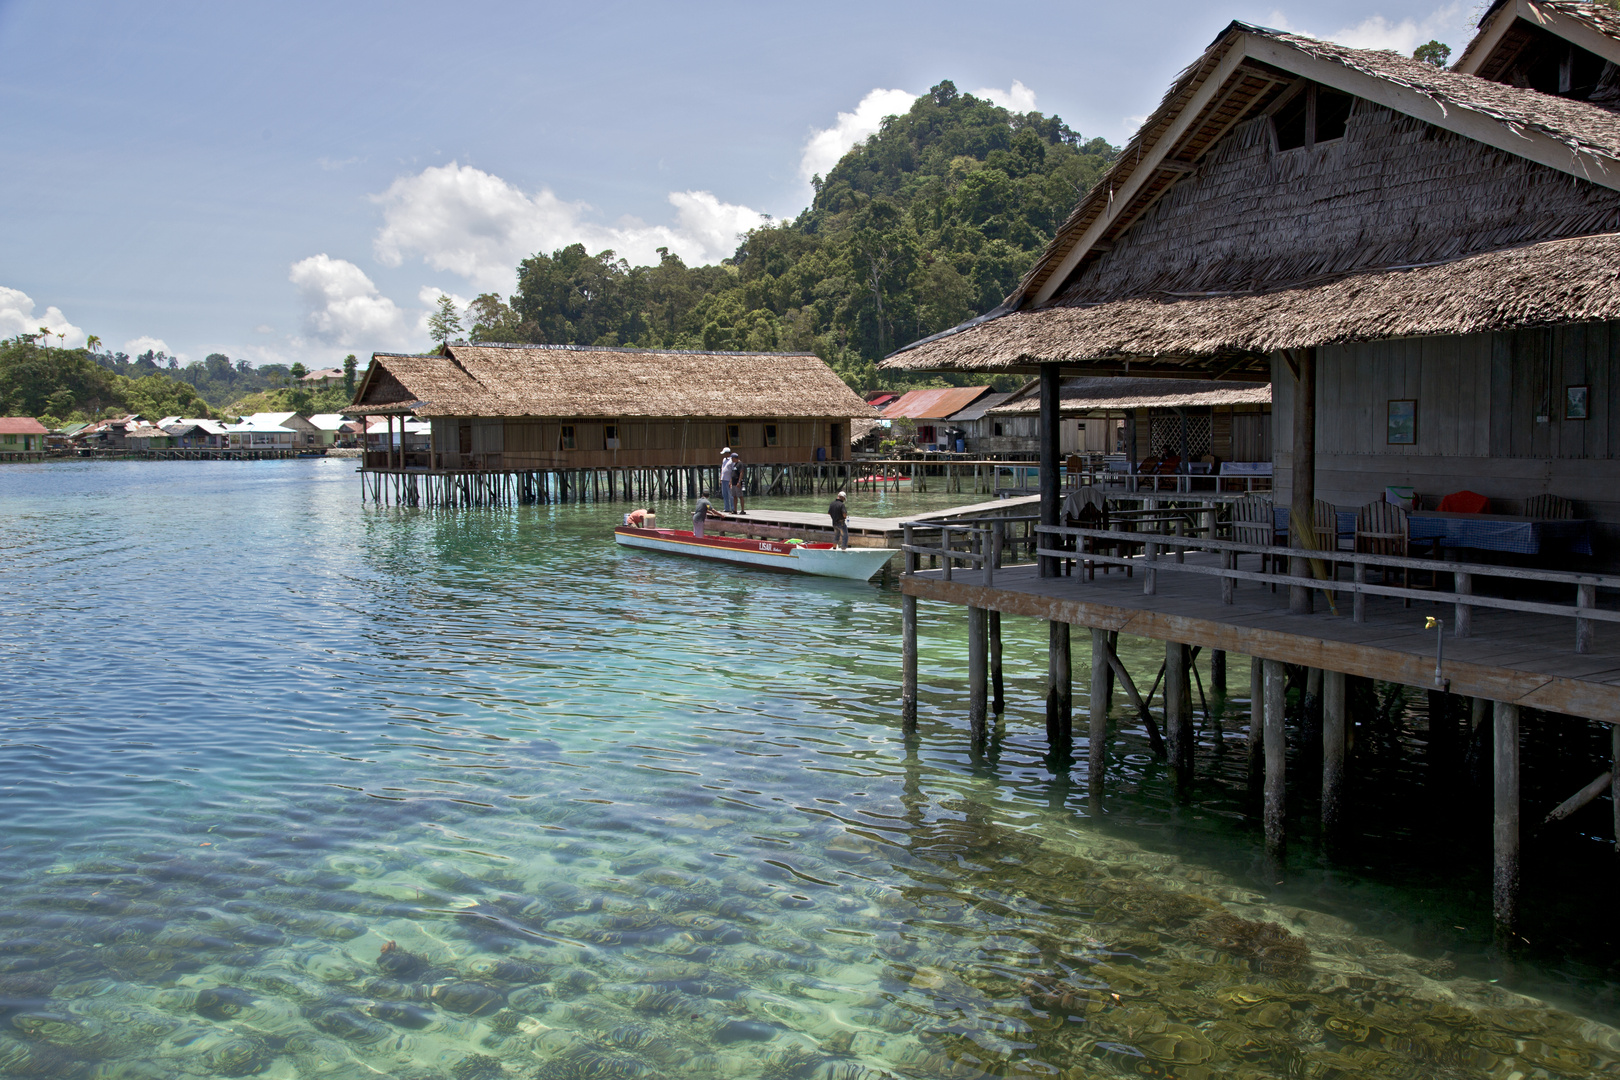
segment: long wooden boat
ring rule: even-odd
[[[828,543],[792,543],[775,540],[760,540],[715,536],[696,537],[691,531],[660,528],[648,529],[622,525],[615,528],[615,540],[621,545],[755,567],[766,570],[867,581],[888,562],[895,552],[886,548],[840,548]]]

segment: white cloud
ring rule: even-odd
[[[672,192],[667,198],[676,211],[676,225],[650,225],[629,216],[610,226],[590,220],[591,207],[587,203],[564,201],[544,186],[531,195],[496,175],[454,162],[399,179],[374,199],[383,207],[384,223],[374,242],[375,254],[382,264],[395,268],[411,257],[420,257],[428,267],[464,276],[478,291],[506,292],[513,287],[516,264],[529,255],[582,242],[592,254],[609,248],[633,264],[656,264],[658,247],[667,247],[691,263],[712,263],[733,254],[740,234],[766,221],[765,216],[745,206],[725,203],[707,191]]]
[[[1334,41],[1354,48],[1392,50],[1408,56],[1419,46],[1433,39],[1445,41],[1449,38],[1456,53],[1471,35],[1465,5],[1455,0],[1421,17],[1408,16],[1394,21],[1381,14],[1375,14],[1355,24],[1341,27],[1329,33],[1317,33],[1294,25],[1285,13],[1275,9],[1268,18],[1269,25],[1288,32]]]
[[[0,286],[0,337],[12,337],[19,334],[37,334],[42,326],[48,328],[53,335],[60,333],[67,335],[57,343],[67,347],[83,346],[87,339],[84,331],[70,323],[57,306],[48,306],[43,313],[35,314],[35,301],[20,290]]]
[[[847,151],[879,130],[882,118],[907,112],[918,95],[895,89],[874,89],[865,96],[852,113],[838,112],[834,126],[813,132],[807,141],[801,157],[800,178],[807,182],[815,175],[825,176]]]
[[[143,335],[124,342],[121,351],[133,359],[149,351],[154,352],[160,352],[172,356],[176,355],[162,339],[147,335]]]
[[[320,344],[350,348],[387,348],[404,347],[413,341],[408,315],[391,300],[381,295],[375,285],[359,267],[345,260],[334,259],[323,253],[292,264],[288,279],[298,288],[305,307],[305,329]]]
[[[990,101],[995,104],[1016,113],[1024,113],[1035,111],[1036,93],[1020,81],[1014,80],[1010,89],[1006,90],[991,88],[984,88],[973,92],[976,97]]]

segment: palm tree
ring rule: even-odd
[[[88,335],[86,345],[87,350],[93,353],[99,350],[102,341],[98,335]]]

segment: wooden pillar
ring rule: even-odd
[[[1255,656],[1251,661],[1250,684],[1250,718],[1247,745],[1247,759],[1248,779],[1251,785],[1257,781],[1260,775],[1260,766],[1264,744],[1264,662]]]
[[[1264,748],[1265,770],[1264,801],[1264,826],[1266,850],[1269,855],[1279,855],[1285,844],[1286,803],[1285,798],[1286,758],[1286,736],[1284,715],[1286,703],[1287,675],[1285,665],[1281,661],[1265,660],[1264,665]]]
[[[1040,371],[1040,449],[1039,472],[1040,494],[1040,521],[1043,526],[1058,525],[1061,499],[1059,466],[1060,458],[1060,378],[1058,365],[1042,364]],[[1060,576],[1060,560],[1043,556],[1039,563],[1039,576],[1043,578]],[[1045,545],[1051,546],[1053,538],[1046,538]]]
[[[1343,816],[1343,786],[1346,762],[1347,740],[1346,682],[1344,673],[1325,669],[1323,676],[1322,696],[1323,706],[1323,766],[1321,815],[1324,832],[1331,834],[1341,825]]]
[[[1494,831],[1493,913],[1499,933],[1511,933],[1516,925],[1520,870],[1520,820],[1519,707],[1497,700],[1494,712]]]
[[[999,717],[1005,710],[1003,671],[1003,654],[1000,611],[991,610],[988,615],[989,623],[989,655],[993,713]]]
[[[1316,349],[1306,348],[1291,351],[1286,354],[1294,369],[1292,461],[1290,475],[1292,493],[1290,515],[1290,545],[1297,549],[1315,548],[1313,517],[1315,494],[1316,362]],[[1295,585],[1290,587],[1290,612],[1296,614],[1310,613],[1313,591],[1307,586]],[[1290,557],[1290,576],[1307,577],[1311,572],[1308,560],[1302,556]]]
[[[1191,780],[1193,764],[1193,713],[1190,676],[1190,659],[1188,646],[1178,642],[1165,642],[1165,682],[1164,709],[1170,762],[1177,784],[1186,784]]]
[[[1211,695],[1224,699],[1227,694],[1227,653],[1223,650],[1211,650],[1210,659]]]
[[[1615,850],[1620,853],[1620,724],[1611,724],[1611,799],[1613,807],[1613,815]]]
[[[1049,625],[1049,662],[1046,707],[1046,725],[1049,748],[1055,753],[1066,752],[1070,744],[1072,728],[1072,678],[1070,640],[1070,624],[1053,620]]]
[[[1113,673],[1109,661],[1110,645],[1107,631],[1094,627],[1091,631],[1091,665],[1088,744],[1088,782],[1093,800],[1101,797],[1106,760],[1108,715],[1111,703]]]
[[[915,730],[917,717],[918,675],[917,603],[915,595],[902,594],[902,715],[903,727],[908,733]],[[914,551],[906,550],[904,558],[905,573],[909,576],[917,570],[918,557]],[[913,541],[912,526],[906,523],[903,530],[904,546],[909,549]]]
[[[987,735],[987,613],[985,609],[970,605],[967,610],[968,620],[968,649],[969,715],[971,736],[975,746],[983,745]]]

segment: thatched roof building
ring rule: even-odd
[[[432,421],[434,466],[525,469],[711,464],[724,446],[736,448],[748,463],[803,461],[847,457],[851,419],[871,420],[872,410],[821,360],[812,354],[728,353],[548,345],[451,343],[434,355],[375,354],[347,413],[379,416],[407,416]]]
[[[1266,355],[1276,350],[1380,339],[1462,334],[1620,317],[1620,283],[1612,272],[1620,247],[1620,116],[1604,104],[1607,84],[1588,88],[1588,99],[1544,93],[1406,59],[1233,22],[1178,78],[1108,174],[1086,195],[1011,297],[986,316],[900,350],[884,366],[910,370],[1021,370],[1056,361],[1070,371],[1251,377],[1269,371]],[[1584,4],[1536,4],[1587,30],[1619,21]],[[1502,24],[1520,5],[1503,4],[1487,21]]]
[[[1060,413],[1066,415],[1146,409],[1207,409],[1218,406],[1269,406],[1271,401],[1270,384],[1226,382],[1210,380],[1166,380],[1157,378],[1083,377],[1064,380],[1060,390]],[[990,414],[1011,416],[1037,413],[1040,405],[1038,385],[1032,382],[990,410]]]

